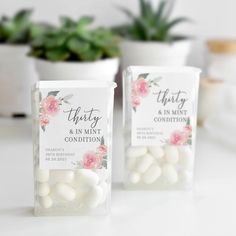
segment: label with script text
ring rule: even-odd
[[[39,152],[40,168],[47,169],[67,169],[84,168],[88,169],[101,168],[107,168],[107,121],[107,117],[108,97],[109,89],[105,88],[58,88],[53,89],[41,88],[39,92],[40,96],[39,113],[39,144],[40,148]]]
[[[168,144],[177,145],[183,145],[187,144],[191,145],[192,141],[192,118],[195,94],[193,78],[191,78],[191,74],[183,73],[143,73],[141,74],[133,74],[131,93],[132,111],[132,145],[137,146],[151,146]]]

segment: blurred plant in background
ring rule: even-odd
[[[29,9],[23,9],[19,11],[12,17],[4,16],[3,15],[0,19],[0,43],[5,44],[27,44],[33,39],[37,37],[42,34],[51,30],[52,26],[42,23],[33,23],[31,19],[33,10]]]
[[[87,16],[83,17],[76,21],[64,16],[60,18],[60,25],[49,32],[46,32],[38,37],[34,39],[31,45],[31,50],[29,54],[34,57],[51,61],[95,61],[101,59],[117,57],[121,54],[118,47],[119,39],[112,31],[104,28],[98,28],[92,29],[88,26],[93,22],[93,18]]]
[[[171,19],[171,15],[174,5],[175,1],[173,0],[171,1],[161,0],[156,10],[149,1],[143,0],[139,0],[139,6],[140,12],[138,16],[136,16],[128,9],[121,7],[118,8],[125,13],[130,19],[132,23],[118,26],[113,28],[113,31],[117,33],[125,38],[133,40],[148,41],[172,42],[174,41],[187,39],[188,37],[181,35],[177,35],[170,32],[176,26],[181,23],[188,22],[191,20],[185,17],[179,17]]]

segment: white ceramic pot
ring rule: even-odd
[[[45,60],[35,59],[35,63],[36,69],[39,75],[40,80],[94,80],[113,81],[118,70],[119,64],[119,58],[113,58],[111,59],[106,59],[93,62],[52,62]]]
[[[191,45],[191,40],[184,40],[169,44],[167,43],[154,42],[132,41],[124,41],[120,44],[122,55],[122,67],[123,69],[131,65],[141,65],[164,66],[182,66],[186,64],[186,61],[190,51]]]
[[[30,115],[31,111],[31,86],[35,83],[37,79],[37,75],[34,68],[33,64],[33,60],[26,55],[29,50],[29,46],[20,46],[6,45],[2,44],[0,47],[0,115],[9,116],[20,114]]]

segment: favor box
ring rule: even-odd
[[[133,189],[179,189],[191,187],[193,182],[193,178],[195,147],[196,123],[199,78],[200,70],[196,68],[186,67],[149,67],[131,66],[124,71],[123,78],[123,88],[124,100],[123,104],[124,114],[123,125],[124,123],[125,169],[125,187]]]
[[[99,214],[108,214],[110,207],[111,177],[112,137],[113,101],[116,84],[112,82],[92,81],[40,81],[35,86],[32,93],[32,105],[33,109],[34,133],[33,137],[34,141],[33,149],[34,161],[35,208],[35,215],[76,215]]]

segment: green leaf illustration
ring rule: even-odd
[[[61,91],[50,91],[47,96],[57,96],[57,94]]]
[[[160,81],[162,78],[163,77],[158,77],[153,79],[154,84],[160,82]]]
[[[43,100],[42,99],[42,95],[40,91],[39,93],[39,101]]]
[[[107,168],[107,162],[103,160],[102,162],[102,166],[106,168]]]
[[[143,74],[139,74],[138,79],[142,79],[142,78],[146,79],[149,74],[150,73],[141,73]]]
[[[190,118],[188,116],[187,121],[187,123],[185,124],[190,125]]]
[[[65,102],[66,101],[67,101],[73,97],[73,94],[70,94],[68,95],[61,99]]]
[[[104,145],[105,143],[104,137],[102,135],[101,141],[101,145]]]

